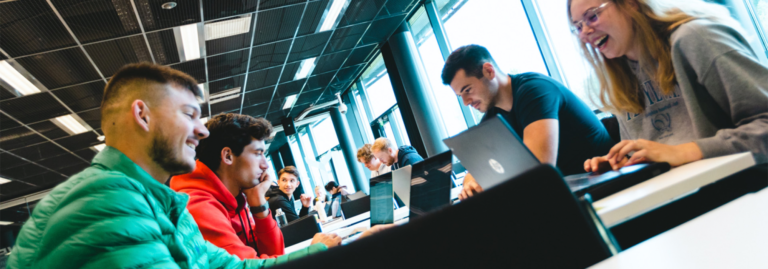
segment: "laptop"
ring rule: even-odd
[[[389,224],[394,223],[394,194],[392,178],[392,172],[382,174],[370,180],[370,216],[371,226],[378,224]]]
[[[407,202],[409,209],[409,216],[410,220],[426,215],[450,204],[451,200],[451,188],[453,171],[452,160],[453,155],[451,151],[446,152],[436,155],[416,164],[411,168],[409,181],[410,193],[409,202]]]
[[[509,124],[502,116],[498,115],[455,136],[444,140],[445,144],[449,146],[456,156],[473,176],[479,185],[486,190],[536,167],[540,164],[537,158],[532,154]],[[669,171],[670,167],[668,163],[648,163],[628,166],[616,171],[610,171],[602,174],[592,173],[586,173],[567,176],[565,180],[573,192],[579,196],[590,193],[594,201],[644,181],[662,173]],[[480,136],[484,139],[476,139]]]
[[[394,195],[397,208],[409,206],[410,195],[411,191],[411,181],[412,165],[407,165],[409,166],[402,167],[392,172],[392,178]]]

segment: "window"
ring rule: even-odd
[[[347,186],[347,192],[352,193],[357,192],[350,176],[350,172],[349,172],[347,164],[342,152],[339,150],[333,150],[329,153],[331,153],[331,158],[333,162],[333,168],[335,169],[336,177],[338,181],[339,186]]]
[[[384,128],[385,136],[398,147],[401,145],[402,145],[402,143],[398,143],[399,139],[395,136],[391,125],[389,121],[388,121],[384,124]]]
[[[376,118],[387,111],[390,108],[397,103],[391,83],[384,64],[383,58],[380,53],[368,69],[364,71],[361,77],[363,86],[367,94],[372,116]]]
[[[422,6],[414,15],[409,22],[411,26],[413,36],[432,90],[433,100],[435,100],[440,111],[440,116],[444,124],[448,136],[452,136],[466,129],[467,125],[461,110],[461,105],[455,94],[450,87],[443,85],[441,77],[444,61],[427,15]]]
[[[761,26],[763,34],[768,36],[767,30],[768,32],[768,0],[750,0],[754,10],[756,18],[754,18],[757,22],[757,24]],[[764,36],[764,39],[768,38],[768,37]],[[764,40],[764,42],[768,42],[768,40]]]
[[[366,110],[365,104],[361,97],[361,91],[356,91],[354,94],[355,98],[356,106],[358,110],[357,112],[360,117],[362,121],[360,124],[360,126],[365,135],[370,142],[374,141],[374,137],[372,131],[370,127],[370,120],[367,115]]]
[[[311,182],[311,178],[308,174],[306,170],[305,162],[302,153],[296,140],[294,136],[289,137],[290,148],[293,156],[296,163],[296,167],[299,172],[300,176],[301,186],[304,193],[314,197],[313,185]]]
[[[323,180],[318,168],[317,168],[319,164],[316,160],[316,156],[312,148],[312,143],[309,136],[307,132],[307,126],[301,130],[299,135],[300,139],[300,146],[303,150],[304,154],[304,160],[308,169],[315,186],[325,186]]]
[[[267,162],[269,167],[267,171],[267,172],[272,179],[273,181],[277,182],[276,172],[277,172],[274,167],[271,156],[267,156]]]
[[[318,155],[324,153],[339,144],[337,136],[332,122],[330,118],[326,117],[315,124],[312,128],[312,133]]]
[[[403,143],[403,145],[411,145],[402,117],[401,113],[398,106],[391,114],[390,119],[394,119],[394,122],[397,127],[398,132],[400,137],[400,139]]]
[[[548,74],[537,43],[532,31],[525,11],[520,1],[498,0],[471,1],[465,0],[439,0],[436,2],[448,38],[453,49],[470,44],[477,44],[487,48],[503,71],[512,74],[527,72],[536,72],[544,74]],[[490,32],[489,27],[494,27],[501,26],[505,31]],[[551,5],[564,8],[564,5]]]

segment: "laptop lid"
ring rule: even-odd
[[[382,224],[390,224],[394,222],[394,194],[392,180],[392,173],[390,172],[371,179],[370,182],[370,201],[371,205],[370,216],[371,225]]]
[[[410,195],[411,191],[411,180],[412,166],[408,165],[392,172],[392,178],[394,194],[403,204],[398,207],[409,206]]]
[[[455,136],[443,140],[462,164],[473,176],[481,187],[486,190],[538,166],[540,163],[524,144],[520,138],[507,122],[501,116],[497,115]]]
[[[420,217],[450,204],[451,187],[452,179],[452,151],[447,151],[415,164],[411,170],[410,189],[410,201],[409,208],[411,220]]]

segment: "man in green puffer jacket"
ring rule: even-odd
[[[21,230],[7,264],[8,268],[260,268],[285,262],[327,249],[340,243],[338,236],[326,235],[307,249],[273,259],[241,260],[204,240],[193,218],[186,208],[188,196],[173,191],[162,184],[172,175],[187,173],[194,169],[195,148],[199,140],[208,136],[208,131],[199,119],[201,111],[197,98],[201,96],[195,80],[186,74],[167,67],[150,64],[135,64],[124,67],[113,76],[105,89],[102,105],[102,127],[105,134],[107,147],[94,158],[91,166],[56,187],[40,201]]]

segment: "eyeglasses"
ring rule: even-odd
[[[574,23],[571,27],[571,31],[575,34],[579,34],[582,32],[584,23],[588,26],[592,27],[592,24],[598,21],[598,16],[611,2],[605,2],[599,6],[588,10],[583,14],[583,19]]]

